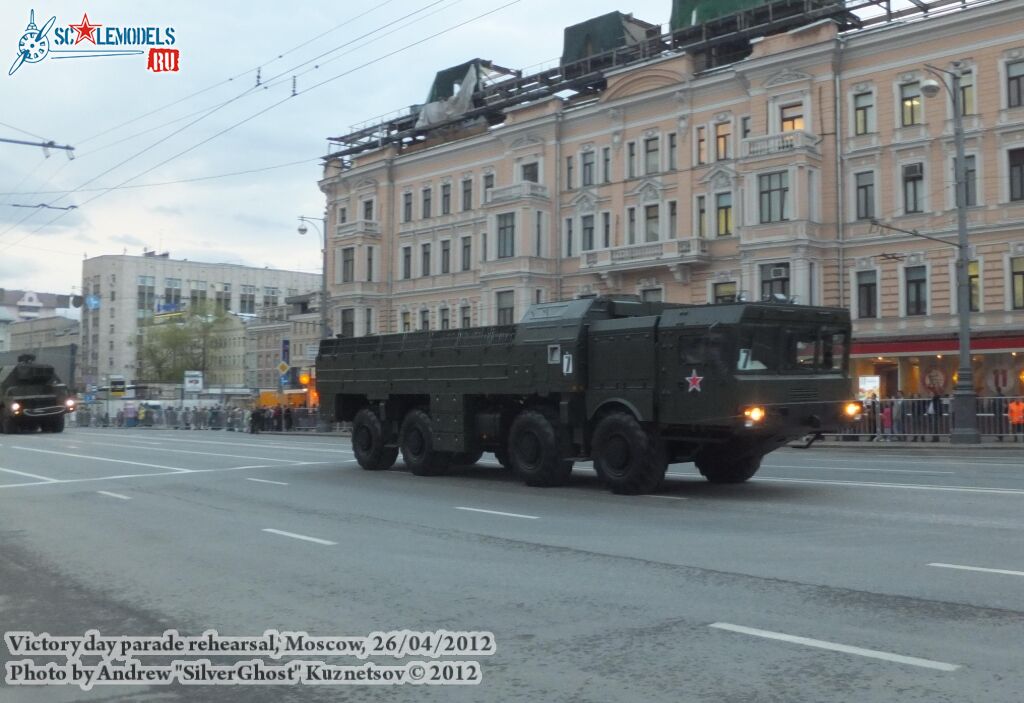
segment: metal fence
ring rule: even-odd
[[[130,411],[109,415],[102,404],[83,405],[71,417],[71,426],[86,427],[143,428],[185,430],[220,430],[246,432],[250,430],[251,409],[229,406],[195,407],[149,407],[141,406]],[[318,427],[318,410],[314,408],[281,408],[280,413],[266,408],[260,431],[316,431]]]
[[[952,396],[942,396],[937,398],[891,398],[865,401],[862,418],[839,437],[852,440],[885,441],[939,441],[950,434],[953,423],[951,406]],[[1011,424],[1011,419],[1023,419],[1014,415],[1010,404],[1015,401],[1024,402],[1024,397],[978,397],[977,402],[977,425],[980,435],[993,437],[998,441],[1024,441],[1024,422]]]

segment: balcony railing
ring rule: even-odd
[[[524,181],[513,185],[492,188],[487,191],[487,203],[492,203],[505,202],[519,199],[532,197],[541,198],[549,198],[548,187],[537,183]]]
[[[580,269],[641,268],[648,264],[654,265],[669,264],[705,263],[710,260],[707,240],[695,238],[680,240],[668,240],[659,242],[636,244],[594,251],[583,252],[580,256]]]
[[[372,220],[355,220],[337,225],[336,232],[336,236],[341,237],[355,235],[369,235],[376,236],[380,234],[380,225],[378,221]]]
[[[749,138],[742,140],[742,154],[744,158],[769,156],[777,154],[801,151],[817,154],[818,150],[816,145],[819,139],[816,135],[803,131],[792,131],[781,133]]]

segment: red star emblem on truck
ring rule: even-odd
[[[686,378],[688,384],[688,392],[696,391],[700,392],[702,391],[701,384],[704,377],[697,375],[695,369],[693,369],[690,376]]]

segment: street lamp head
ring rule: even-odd
[[[923,95],[928,98],[934,98],[940,93],[941,87],[939,82],[933,79],[927,79],[921,83],[920,88]]]
[[[300,225],[298,226],[298,230],[297,230],[300,235],[304,235],[308,232],[308,228],[305,222],[300,222]]]

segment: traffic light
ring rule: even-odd
[[[300,385],[305,388],[308,387],[311,381],[311,377],[309,372],[305,370],[301,370],[299,373],[298,380]]]

